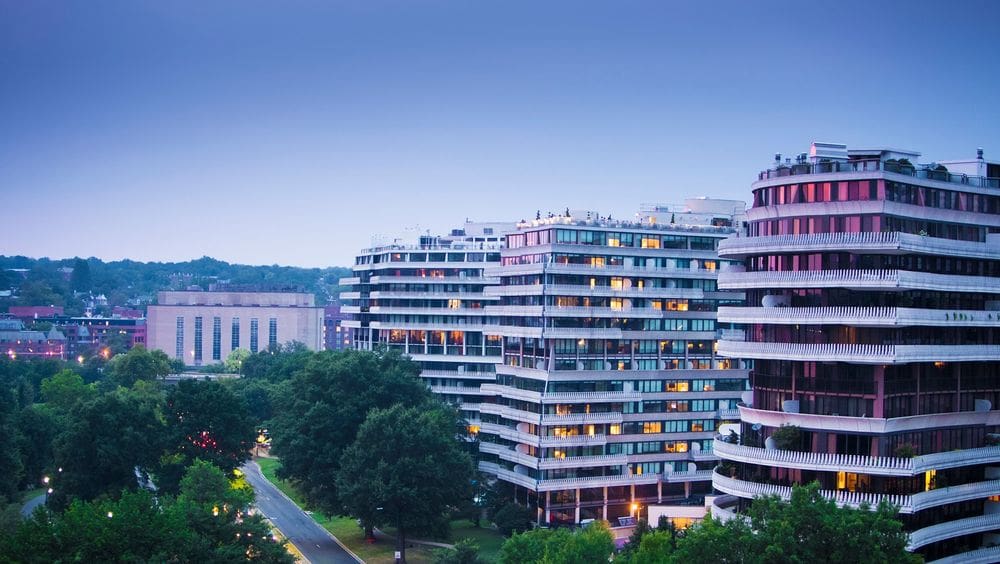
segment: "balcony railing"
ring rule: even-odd
[[[719,341],[717,350],[720,355],[733,358],[792,360],[827,362],[843,362],[861,364],[899,364],[931,362],[987,361],[1000,360],[1000,345],[882,345],[860,344],[828,344],[770,343]]]
[[[523,475],[506,469],[497,464],[488,462],[480,461],[478,464],[479,469],[487,473],[492,474],[503,480],[534,490],[537,488],[537,480],[529,476]]]
[[[927,545],[944,540],[955,537],[989,531],[1000,528],[1000,513],[991,514],[949,521],[920,529],[910,533],[910,540],[907,546],[907,550],[913,551]]]
[[[628,463],[628,459],[626,455],[616,454],[610,455],[583,456],[560,458],[544,458],[539,461],[539,469],[545,470],[550,469],[575,468],[609,466],[621,466]]]
[[[546,414],[541,417],[541,424],[546,425],[585,424],[591,423],[595,424],[604,423],[619,423],[623,422],[623,414],[619,412],[608,412],[606,413],[583,413],[562,415]]]
[[[993,564],[1000,561],[1000,546],[994,546],[983,548],[960,553],[955,555],[944,558],[931,561],[927,564]]]
[[[825,270],[823,271],[768,271],[746,272],[722,272],[719,277],[718,286],[723,290],[767,289],[772,288],[821,288],[912,289],[942,291],[1000,293],[1000,278],[981,276],[939,274],[899,270]]]
[[[768,254],[814,252],[829,250],[841,252],[852,251],[868,251],[905,252],[987,258],[994,254],[985,243],[957,240],[898,232],[863,232],[861,233],[832,233],[762,236],[730,238],[720,242],[719,255],[725,257],[735,257],[758,254]]]
[[[715,438],[713,449],[721,459],[764,465],[818,471],[838,472],[843,471],[876,475],[910,476],[920,473],[914,470],[914,458],[874,457],[868,456],[831,454],[768,449],[733,444]]]
[[[788,486],[765,484],[733,478],[714,472],[712,476],[713,488],[728,494],[749,499],[757,497],[774,495],[784,500],[791,499],[792,488]],[[873,509],[884,501],[899,508],[900,513],[912,513],[911,496],[907,495],[881,494],[835,490],[820,490],[820,494],[825,498],[835,501],[839,506],[855,508],[866,505]]]
[[[755,409],[750,407],[740,406],[741,422],[753,424],[757,423],[776,428],[785,425],[795,425],[806,429],[820,431],[839,431],[864,434],[880,434],[916,431],[944,427],[976,426],[983,425],[1000,425],[1000,411],[969,411],[929,414],[886,419],[882,418],[795,413]],[[917,459],[925,459],[925,466],[916,469],[926,469],[952,467],[983,463],[971,460],[990,458],[996,456],[990,449],[999,447],[986,447],[982,449],[972,449],[925,455]]]
[[[923,326],[981,326],[986,327],[1000,325],[1000,311],[927,309],[915,308],[871,307],[737,307],[723,306],[718,308],[718,319],[722,323],[802,324],[818,324],[884,327]]]
[[[860,159],[858,160],[822,162],[814,163],[799,163],[780,166],[760,172],[758,176],[758,181],[801,175],[841,173],[876,172],[880,171],[902,175],[920,179],[934,180],[962,185],[986,188],[1000,188],[1000,178],[992,178],[932,170],[925,167],[910,166],[884,162],[878,159]]]

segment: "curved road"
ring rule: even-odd
[[[317,523],[262,475],[258,464],[251,461],[240,467],[256,492],[256,506],[272,523],[302,554],[311,564],[356,564],[363,561],[346,550],[335,537]]]

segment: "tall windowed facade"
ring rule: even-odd
[[[575,523],[588,519],[611,519],[634,516],[650,503],[680,501],[712,493],[713,438],[722,420],[735,418],[737,404],[748,385],[745,366],[715,353],[716,336],[730,327],[717,323],[716,307],[742,303],[742,293],[718,291],[715,279],[726,262],[716,255],[716,245],[735,231],[729,226],[624,223],[595,219],[582,221],[562,216],[522,224],[518,232],[508,235],[499,266],[486,271],[500,278],[500,284],[486,288],[485,295],[493,299],[485,313],[498,322],[484,331],[502,337],[502,352],[494,383],[481,387],[491,395],[481,406],[480,469],[514,484],[538,512],[540,522]]]
[[[909,548],[932,560],[951,556],[955,561],[1000,559],[1000,550],[985,548],[1000,543],[1000,446],[1000,377],[1000,165],[981,158],[921,165],[918,153],[886,149],[848,150],[846,146],[816,143],[793,163],[779,161],[753,184],[754,205],[748,213],[747,236],[726,240],[719,246],[722,258],[742,261],[743,268],[720,273],[719,288],[746,292],[747,307],[721,307],[718,321],[747,324],[744,334],[725,335],[717,350],[730,359],[753,359],[752,393],[739,408],[742,422],[740,441],[716,440],[715,451],[724,460],[713,477],[714,487],[728,495],[717,498],[713,512],[724,518],[751,505],[754,496],[765,494],[790,495],[790,484],[818,481],[825,495],[843,505],[877,504],[884,499],[897,506],[910,537]]]
[[[484,296],[483,289],[498,282],[497,278],[483,275],[484,268],[499,263],[503,233],[514,229],[514,223],[467,223],[447,236],[422,236],[415,245],[391,245],[364,250],[356,259],[352,277],[341,279],[341,285],[351,286],[351,291],[340,294],[344,304],[339,311],[352,315],[353,319],[341,321],[341,326],[352,331],[354,348],[362,350],[372,350],[383,346],[408,355],[422,366],[421,376],[432,390],[447,401],[456,404],[474,431],[478,427],[481,396],[480,384],[494,382],[494,366],[500,357],[499,337],[483,335],[482,327],[487,319],[485,305],[497,302],[498,298]]]

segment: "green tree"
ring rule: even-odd
[[[41,394],[47,405],[63,413],[67,413],[77,404],[94,398],[97,393],[96,386],[92,384],[85,384],[81,376],[71,370],[65,369],[50,377],[41,380]]]
[[[882,563],[921,562],[921,557],[906,552],[907,537],[891,506],[883,504],[873,510],[867,506],[857,509],[837,507],[836,503],[820,495],[818,482],[804,486],[794,486],[790,500],[786,502],[774,496],[755,499],[747,513],[747,519],[731,519],[723,523],[711,517],[688,529],[678,541],[673,557],[675,562],[719,562],[724,563],[803,562],[854,563],[863,554],[865,562]]]
[[[231,472],[249,458],[256,432],[243,404],[230,390],[218,382],[183,380],[170,391],[166,400],[166,418],[168,437],[168,451],[179,456],[169,466],[161,468],[160,486],[168,491],[176,491],[178,478],[183,470],[196,459],[201,459],[209,462],[226,472]]]
[[[343,452],[355,439],[359,428],[372,408],[385,408],[398,404],[409,406],[425,405],[433,397],[419,376],[419,366],[395,352],[349,351],[311,353],[308,361],[287,384],[279,387],[283,392],[276,398],[274,416],[271,422],[272,453],[281,458],[280,477],[293,481],[300,489],[310,504],[328,514],[341,514],[336,478]]]
[[[92,287],[92,282],[89,262],[79,258],[75,258],[73,262],[73,269],[70,280],[70,288],[75,291],[84,292],[89,292]]]
[[[23,474],[20,487],[24,488],[38,484],[44,473],[54,465],[53,443],[56,437],[65,425],[64,419],[44,405],[34,404],[22,409],[17,416],[15,423],[17,431],[14,440],[14,444],[19,455]]]
[[[463,539],[454,544],[454,548],[446,549],[441,549],[434,551],[432,562],[435,564],[479,564],[483,562],[479,557],[479,546],[473,539]]]
[[[493,519],[494,523],[499,531],[505,536],[509,536],[514,533],[523,532],[529,529],[534,519],[534,511],[527,507],[522,506],[512,501],[503,506],[495,515]]]
[[[545,550],[547,542],[554,532],[550,529],[537,529],[522,533],[515,533],[502,544],[498,560],[502,564],[527,564],[541,562],[545,555]]]
[[[242,370],[243,362],[252,354],[249,350],[241,348],[237,348],[228,355],[224,363],[226,371],[230,373],[242,374]]]
[[[373,409],[361,426],[353,444],[344,451],[336,482],[348,514],[369,523],[395,526],[397,539],[396,548],[405,563],[405,540],[408,532],[430,532],[447,520],[448,510],[457,500],[471,497],[472,464],[470,455],[463,449],[455,432],[458,415],[454,410],[428,405],[413,408],[397,405],[387,409]]]
[[[124,354],[117,355],[109,362],[110,375],[109,384],[130,387],[138,380],[151,380],[163,377],[171,373],[170,359],[161,351],[148,351],[141,345],[137,345]]]
[[[56,439],[54,445],[54,459],[56,465],[63,468],[49,501],[60,507],[75,498],[89,500],[105,493],[113,493],[136,487],[135,468],[148,469],[158,460],[164,441],[164,426],[153,408],[134,397],[124,394],[104,394],[90,401],[80,404],[73,409],[64,430]]]
[[[634,564],[671,564],[675,545],[675,540],[669,531],[652,530],[642,536],[638,546],[626,556],[621,557],[623,562]]]

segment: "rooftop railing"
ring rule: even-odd
[[[759,181],[767,180],[791,176],[819,174],[842,173],[873,172],[880,171],[904,175],[920,179],[926,179],[985,188],[1000,188],[1000,178],[991,178],[950,172],[933,168],[927,165],[909,165],[882,161],[878,159],[861,159],[855,160],[812,163],[801,163],[782,165],[760,172],[758,176]]]

